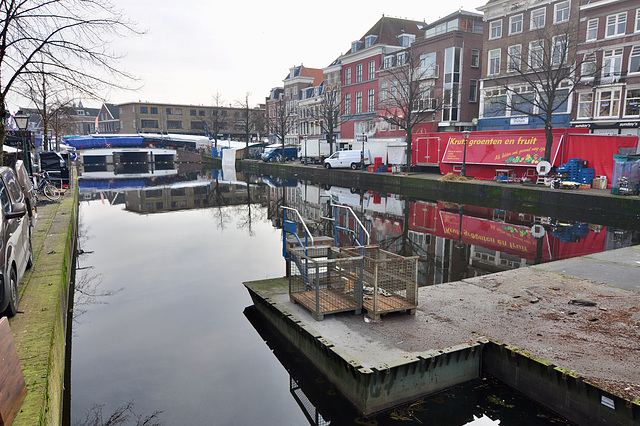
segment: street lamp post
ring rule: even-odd
[[[25,114],[21,110],[16,114],[14,116],[14,120],[18,128],[21,132],[23,151],[23,160],[28,173],[31,174],[31,167],[30,156],[29,156],[27,140],[25,136],[25,133],[28,127],[29,116]]]
[[[361,160],[361,165],[362,169],[365,169],[364,156],[365,155],[364,153],[366,136],[364,132],[363,131],[362,137],[362,141]]]
[[[466,130],[465,130],[461,132],[464,140],[463,156],[463,160],[462,165],[460,176],[462,176],[466,177],[466,155],[467,145],[471,132],[472,131]]]

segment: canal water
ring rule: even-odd
[[[280,337],[255,311],[242,282],[285,275],[280,226],[282,204],[299,209],[316,234],[334,235],[323,218],[331,214],[331,201],[354,206],[374,241],[392,251],[409,251],[420,256],[420,285],[429,285],[555,259],[638,243],[638,232],[588,224],[564,222],[473,206],[460,206],[434,201],[406,200],[402,197],[259,176],[238,176],[211,171],[159,178],[149,177],[96,180],[80,178],[80,236],[75,288],[71,368],[71,424],[104,424],[118,411],[132,420],[150,418],[150,424],[183,425],[266,425],[345,424],[385,425],[400,424],[462,425],[515,424],[566,424],[563,420],[488,376],[369,419],[362,419],[297,351]]]

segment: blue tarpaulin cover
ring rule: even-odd
[[[82,136],[65,139],[65,143],[79,150],[95,148],[126,147],[140,147],[145,146],[144,138],[140,136],[105,137],[99,136],[93,136]]]

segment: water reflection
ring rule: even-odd
[[[333,218],[332,204],[348,205],[354,210],[371,236],[371,242],[386,250],[405,256],[419,256],[419,285],[423,286],[443,283],[536,264],[591,254],[640,243],[640,234],[634,230],[623,230],[582,222],[566,221],[480,206],[462,205],[448,202],[424,200],[412,200],[396,195],[331,186],[310,182],[289,180],[273,186],[273,178],[262,179],[271,188],[268,194],[269,214],[275,227],[281,227],[281,205],[297,209],[314,235],[323,235],[335,238],[342,247],[353,244],[346,233],[335,231],[331,220],[335,219],[339,227],[349,227],[349,218],[345,213]]]
[[[319,183],[241,174],[234,170],[210,171],[193,169],[183,173],[140,176],[130,173],[102,179],[82,177],[80,185],[82,235],[80,247],[87,252],[79,258],[79,290],[76,294],[76,308],[84,321],[75,324],[72,360],[73,418],[82,420],[93,405],[105,403],[109,413],[133,397],[143,413],[153,413],[161,406],[168,424],[205,424],[214,417],[218,424],[326,424],[397,424],[411,419],[426,424],[486,424],[499,420],[503,424],[543,424],[555,421],[550,414],[491,379],[475,381],[433,397],[397,409],[375,419],[360,420],[354,411],[291,346],[282,343],[246,308],[250,302],[241,282],[285,275],[281,238],[282,206],[297,208],[314,235],[337,239],[342,246],[352,243],[347,234],[336,230],[333,224],[348,225],[348,216],[332,211],[332,202],[351,206],[372,236],[372,243],[395,253],[419,256],[419,284],[425,286],[639,243],[638,230],[624,230],[577,222],[569,222],[478,206],[462,205],[434,200],[417,200],[391,194],[326,186]],[[82,279],[89,282],[83,291]]]

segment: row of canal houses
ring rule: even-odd
[[[545,123],[522,112],[522,103],[530,105],[531,112],[536,112],[532,97],[538,96],[531,86],[536,83],[526,76],[527,70],[547,55],[551,64],[566,67],[572,77],[558,83],[556,89],[570,95],[565,102],[559,102],[553,114],[553,127],[562,128],[576,127],[588,128],[589,132],[622,135],[638,135],[640,128],[640,7],[637,0],[490,0],[475,13],[461,10],[430,23],[384,16],[332,63],[321,69],[298,66],[291,68],[281,87],[273,88],[266,100],[266,111],[272,142],[278,141],[276,134],[286,133],[286,142],[296,144],[305,139],[326,139],[332,129],[335,140],[351,143],[362,139],[405,143],[407,133],[382,117],[389,112],[388,101],[403,85],[389,78],[412,57],[420,71],[419,85],[428,87],[414,103],[413,109],[421,114],[422,121],[413,129],[413,133],[477,130],[542,129]],[[327,115],[326,98],[331,93],[338,109],[333,125]],[[283,113],[290,117],[290,127],[283,132],[274,132]],[[562,43],[568,43],[567,58],[558,59],[557,50]],[[571,80],[580,82],[572,87]]]

